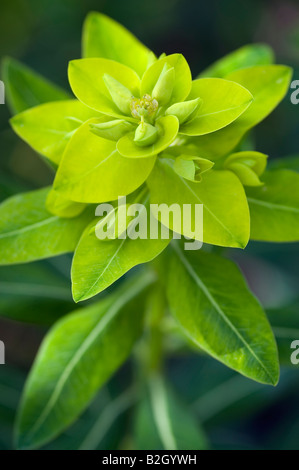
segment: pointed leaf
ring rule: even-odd
[[[27,109],[44,103],[61,100],[66,100],[70,98],[70,95],[65,91],[59,87],[49,82],[49,81],[26,66],[12,58],[5,58],[2,67],[3,79],[6,86],[6,96],[11,110],[14,114],[19,113]]]
[[[269,115],[280,102],[288,91],[292,74],[292,70],[289,67],[277,65],[270,65],[268,66],[258,66],[240,70],[230,74],[225,78],[238,83],[250,91],[253,96],[254,100],[250,106],[235,122],[211,135],[203,136],[193,139],[193,143],[196,143],[201,157],[214,160],[229,153],[236,147],[248,130],[255,126]]]
[[[153,53],[145,46],[130,32],[123,26],[112,19],[103,14],[95,12],[91,12],[87,17],[84,25],[83,34],[83,57],[88,58],[92,58],[99,57],[113,60],[128,66],[137,72],[141,77],[146,69]]]
[[[138,450],[197,450],[206,449],[207,445],[206,439],[197,422],[180,401],[173,392],[168,384],[166,385],[160,376],[154,375],[150,380],[149,389],[138,406],[135,425],[135,437]]]
[[[77,311],[65,317],[54,326],[45,339],[36,359],[25,388],[18,419],[18,447],[24,449],[39,447],[55,437],[71,424],[86,407],[99,389],[128,357],[135,342],[141,334],[143,325],[143,315],[142,311],[144,292],[153,280],[148,274],[126,284],[114,294],[95,304]]]
[[[189,338],[216,359],[246,376],[262,383],[275,385],[278,381],[279,373],[278,355],[275,340],[269,324],[261,306],[248,289],[242,276],[234,264],[230,261],[218,256],[202,252],[184,252],[179,246],[174,244],[172,254],[168,266],[167,293],[171,311]]]
[[[268,65],[273,63],[274,59],[274,54],[272,49],[268,46],[264,44],[250,44],[240,48],[220,59],[210,66],[199,75],[200,78],[213,77],[225,78],[228,74],[240,69],[260,65]]]

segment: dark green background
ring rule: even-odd
[[[149,1],[125,0],[100,1],[88,0],[1,0],[0,13],[0,57],[10,55],[22,61],[58,84],[67,87],[67,62],[80,56],[81,27],[86,14],[91,10],[103,12],[122,23],[158,54],[180,52],[184,54],[190,64],[194,76],[213,61],[241,46],[253,42],[265,42],[273,47],[279,62],[294,67],[294,79],[299,79],[299,1],[215,0],[153,0]],[[233,373],[212,360],[190,355],[173,358],[168,361],[168,373],[174,385],[202,422],[213,448],[288,448],[299,449],[299,379],[298,368],[283,367],[281,382],[276,389],[258,385]],[[69,256],[26,266],[0,268],[0,315],[26,320],[27,324],[6,319],[0,320],[0,337],[6,344],[7,366],[0,366],[0,449],[10,448],[12,444],[12,425],[23,382],[47,326],[61,315],[74,308],[70,294],[69,270],[70,262]],[[241,266],[251,286],[267,308],[282,309],[282,316],[290,304],[295,319],[299,316],[298,286],[299,274],[298,270],[299,254],[298,244],[281,245],[251,243],[245,253],[235,251],[234,256]],[[8,125],[9,112],[6,106],[0,106],[0,199],[19,191],[39,187],[51,182],[53,175],[43,161],[13,134]],[[254,135],[257,150],[267,153],[273,159],[299,153],[299,107],[290,103],[290,92],[282,104],[257,130]],[[50,447],[54,448],[78,448],[89,430],[110,402],[129,382],[131,370],[128,364],[100,395],[93,406],[75,426]],[[133,446],[129,415],[125,414],[110,428],[105,438],[97,442],[97,448],[115,448],[119,446]],[[42,296],[36,293],[46,285],[49,294]],[[42,326],[32,326],[30,322],[37,319]],[[54,298],[59,286],[60,298]]]

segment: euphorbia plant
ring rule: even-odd
[[[251,148],[247,133],[268,115],[284,97],[289,86],[292,71],[286,66],[272,64],[272,52],[264,45],[247,46],[216,63],[192,81],[190,69],[182,54],[156,56],[120,25],[101,14],[91,13],[86,20],[83,37],[83,59],[70,61],[69,80],[75,99],[9,58],[4,62],[4,77],[12,110],[17,114],[10,121],[16,133],[51,163],[56,173],[52,187],[14,196],[0,205],[0,243],[2,264],[22,263],[75,251],[72,268],[73,297],[76,302],[88,299],[105,290],[138,264],[145,264],[111,293],[59,321],[48,334],[40,350],[26,385],[18,419],[18,445],[23,448],[38,447],[52,439],[75,420],[102,386],[129,356],[137,340],[138,344],[135,363],[145,387],[140,388],[137,423],[149,419],[147,429],[156,434],[162,448],[199,448],[204,445],[202,437],[191,417],[184,413],[162,378],[163,360],[168,353],[164,338],[179,326],[182,335],[197,348],[251,379],[274,386],[280,377],[276,342],[263,309],[248,288],[238,268],[225,256],[214,253],[213,246],[244,249],[250,239],[273,242],[296,241],[299,237],[298,208],[298,174],[288,170],[266,171],[267,156]],[[138,202],[168,206],[203,205],[203,234],[198,240],[205,243],[201,251],[185,251],[179,240],[172,240],[172,230],[192,239],[193,232],[159,211],[149,214],[171,230],[168,238],[141,237],[100,240],[96,237],[97,203],[111,203],[111,212],[103,216],[99,223],[109,225],[113,211],[115,225],[120,225],[117,217],[116,200],[126,195],[128,208]],[[164,407],[163,413],[169,413],[174,439],[166,441],[156,406]],[[174,414],[185,420],[193,439],[182,441]],[[143,446],[150,445],[151,439],[145,436]],[[123,231],[131,226],[126,220]],[[31,94],[23,92],[29,85]]]

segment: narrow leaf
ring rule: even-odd
[[[178,245],[173,245],[173,251],[168,264],[167,293],[171,311],[189,338],[196,344],[216,359],[235,370],[248,377],[259,382],[274,385],[278,382],[279,370],[277,349],[274,337],[267,319],[261,306],[248,289],[242,276],[234,264],[230,261],[218,256],[202,252],[183,252]]]
[[[223,78],[229,74],[243,68],[261,65],[269,65],[273,63],[274,59],[273,50],[268,46],[264,44],[251,44],[242,47],[220,59],[210,66],[199,75],[199,78],[212,77],[216,77]]]
[[[137,449],[142,450],[197,450],[206,449],[207,445],[206,439],[198,424],[192,415],[188,413],[184,406],[176,396],[167,383],[167,386],[159,375],[155,375],[150,378],[149,387],[141,401],[137,410],[135,425],[135,436]]]
[[[251,236],[252,240],[279,242],[299,241],[299,174],[290,170],[273,170],[265,173],[262,178],[264,185],[259,188],[248,188],[247,195],[250,209],[251,223]]]
[[[19,448],[25,449],[39,447],[54,438],[73,422],[86,407],[99,389],[128,357],[135,342],[141,334],[143,325],[143,299],[145,291],[152,281],[152,277],[147,274],[124,285],[119,291],[99,302],[67,316],[56,324],[47,336],[42,345],[31,372],[25,388],[18,419],[17,434],[17,443]]]
[[[11,110],[13,114],[22,112],[27,109],[44,103],[61,100],[66,100],[70,98],[69,94],[57,86],[49,82],[49,81],[26,66],[12,58],[7,58],[4,59],[2,67],[3,79],[6,86],[6,96]]]

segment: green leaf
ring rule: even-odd
[[[53,84],[26,66],[12,58],[5,58],[2,67],[3,79],[6,86],[6,95],[10,109],[14,114],[19,113],[29,108],[48,102],[62,100],[66,100],[70,98],[69,94],[57,86]]]
[[[192,411],[196,414],[202,423],[209,425],[210,422],[224,423],[228,416],[230,420],[236,418],[242,420],[250,419],[255,411],[260,410],[261,405],[268,403],[273,395],[273,391],[272,387],[265,387],[264,385],[246,378],[223,366],[215,361],[212,363],[208,360],[209,375],[203,384],[195,385],[197,397],[191,406]]]
[[[57,164],[60,162],[64,151],[71,137],[82,124],[93,117],[97,117],[98,113],[85,106],[77,100],[70,100],[68,101],[52,102],[35,107],[13,117],[10,122],[15,132],[36,151],[47,157],[53,162]]]
[[[202,175],[202,181],[193,183],[179,176],[173,169],[173,160],[166,158],[158,160],[147,182],[151,193],[151,204],[167,204],[169,208],[173,204],[179,205],[182,214],[184,211],[183,204],[190,204],[194,215],[196,204],[203,204],[203,240],[196,238],[206,243],[224,246],[244,248],[249,240],[249,212],[244,189],[238,178],[232,173],[228,171],[218,171],[210,170]],[[166,226],[193,239],[195,234],[186,224],[182,227],[181,220],[169,220],[167,212],[160,213],[152,206],[153,214]]]
[[[202,99],[202,103],[197,114],[191,121],[184,124],[180,127],[180,133],[192,136],[198,136],[214,132],[228,125],[234,121],[245,112],[252,102],[253,98],[250,92],[244,87],[232,81],[215,78],[200,79],[192,81],[192,88],[187,100],[193,100],[198,97]]]
[[[51,189],[47,197],[46,204],[46,208],[50,213],[59,217],[72,218],[77,216],[83,212],[86,207],[86,204],[79,203],[67,200],[53,189]]]
[[[277,65],[270,65],[268,66],[258,66],[240,70],[230,74],[225,78],[240,84],[250,91],[253,96],[254,100],[248,109],[234,122],[225,128],[218,131],[210,135],[197,137],[193,139],[193,143],[197,145],[201,157],[214,160],[229,153],[237,146],[248,130],[255,126],[270,114],[284,97],[288,91],[292,74],[292,70],[289,67]]]
[[[100,13],[94,12],[90,12],[86,19],[83,30],[83,57],[90,58],[94,58],[99,57],[114,60],[123,64],[133,69],[141,76],[143,75],[153,54],[150,50],[139,41],[136,37],[120,24],[108,17]]]
[[[65,152],[54,182],[54,189],[67,199],[79,202],[92,203],[99,203],[118,199],[118,197],[127,195],[137,189],[146,180],[154,165],[155,161],[155,157],[138,160],[139,159],[129,159],[122,156],[116,151],[116,143],[112,141],[104,139],[91,132],[89,124],[99,122],[96,120],[92,120],[81,126],[72,138]]]
[[[292,170],[298,172],[299,172],[299,156],[297,155],[292,155],[290,156],[289,156],[277,159],[273,159],[269,161],[268,166],[269,170],[284,169]]]
[[[151,157],[156,155],[160,153],[170,145],[175,139],[177,135],[179,128],[179,123],[178,119],[174,116],[165,116],[160,118],[156,121],[156,125],[158,129],[158,137],[154,144],[144,147],[139,147],[134,141],[135,136],[134,132],[127,134],[120,139],[117,144],[117,149],[122,156],[129,158],[141,158]]]
[[[272,49],[268,46],[264,44],[250,44],[238,49],[222,58],[210,66],[199,75],[200,78],[205,78],[214,77],[223,78],[229,74],[240,69],[260,65],[271,65],[274,61],[274,54]]]
[[[76,97],[83,103],[91,108],[104,114],[118,118],[124,118],[124,114],[118,108],[113,101],[103,78],[106,73],[127,88],[132,94],[132,96],[138,97],[140,93],[140,80],[137,74],[133,70],[126,66],[111,60],[98,58],[93,59],[82,59],[71,61],[69,65],[69,79],[71,87]],[[126,117],[127,119],[136,122],[133,117]]]
[[[152,277],[147,274],[129,282],[114,294],[99,302],[67,316],[57,323],[47,336],[41,347],[26,385],[18,418],[17,439],[18,448],[25,449],[39,447],[55,437],[73,422],[86,407],[99,389],[128,357],[135,342],[142,333],[143,323],[143,301],[145,291],[152,282]]]
[[[192,415],[188,413],[184,406],[172,391],[168,384],[166,385],[160,376],[155,375],[150,378],[148,392],[147,390],[138,407],[135,422],[135,436],[136,446],[138,450],[201,450],[207,448],[207,444],[206,439],[198,424]]]
[[[84,229],[91,219],[91,215],[89,211],[85,211],[81,216],[70,219],[65,219],[54,216],[47,211],[45,207],[46,199],[49,192],[49,188],[34,191],[14,196],[3,202],[0,206],[0,265],[22,263],[58,255],[68,252],[73,252]]]
[[[72,272],[73,297],[76,302],[85,300],[92,297],[105,289],[112,284],[132,268],[140,264],[149,262],[161,253],[166,248],[169,243],[170,239],[155,239],[150,237],[150,211],[148,205],[143,201],[147,205],[137,208],[136,221],[138,216],[140,226],[146,223],[145,233],[140,234],[140,238],[135,238],[134,225],[129,226],[124,238],[99,240],[96,236],[96,231],[90,229],[94,223],[86,229],[76,249],[73,261]]]
[[[274,170],[264,173],[263,178],[264,186],[257,188],[247,188],[247,195],[250,209],[251,225],[251,239],[261,241],[284,242],[299,241],[299,174],[290,170]]]
[[[189,338],[213,357],[228,366],[246,376],[259,382],[274,385],[278,382],[279,368],[276,344],[270,326],[261,306],[249,290],[240,272],[232,262],[221,257],[203,252],[184,252],[174,243],[172,254],[168,263],[167,293],[171,311]]]
[[[156,61],[152,66],[148,68],[142,79],[141,86],[141,96],[148,94],[152,96],[152,93],[164,67],[166,63],[169,67],[174,68],[175,74],[175,81],[174,86],[168,106],[175,103],[185,100],[190,92],[191,88],[191,80],[192,80],[190,68],[186,60],[182,54],[172,54]]]

